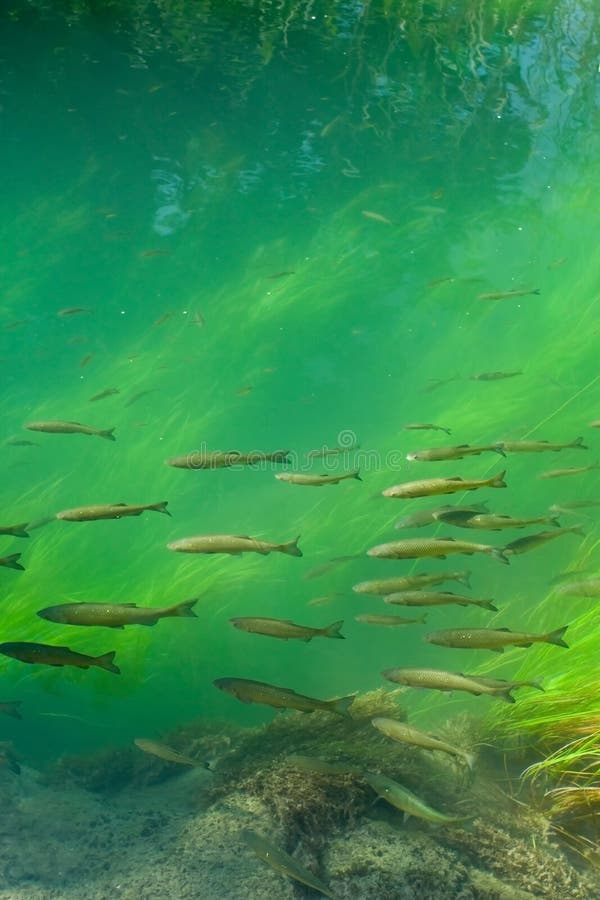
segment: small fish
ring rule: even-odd
[[[236,451],[191,452],[183,456],[170,457],[164,463],[172,467],[191,469],[215,469],[236,466],[251,466],[266,462],[287,464],[290,450],[280,450],[268,453],[258,452],[247,453]]]
[[[361,481],[359,470],[342,474],[333,474],[329,475],[325,474],[316,475],[312,475],[308,473],[298,473],[288,472],[275,474],[275,479],[292,484],[310,486],[324,486],[330,484],[337,484],[342,481],[348,479],[355,479]]]
[[[583,437],[578,437],[574,441],[567,443],[553,443],[546,441],[502,441],[498,442],[497,446],[510,453],[521,452],[543,452],[548,451],[557,452],[566,449],[579,449],[586,450],[589,448],[583,444]]]
[[[315,774],[329,776],[363,776],[363,770],[355,767],[348,763],[336,762],[332,763],[318,758],[294,754],[285,757],[285,764],[299,771],[308,772]]]
[[[411,624],[425,624],[427,619],[427,614],[423,614],[421,617],[413,619],[395,615],[361,614],[354,617],[355,621],[366,624],[388,626],[397,626]]]
[[[303,576],[303,580],[312,580],[323,576],[343,564],[356,559],[362,558],[362,554],[355,554],[353,555],[347,555],[333,558],[327,562],[313,568]]]
[[[31,441],[27,440],[13,439],[9,439],[4,443],[9,446],[23,447],[34,446],[40,446],[40,443]]]
[[[148,249],[150,250],[143,251],[138,255],[142,258],[150,258],[154,257],[170,255],[171,250],[165,249]]]
[[[22,716],[20,712],[19,708],[22,704],[22,701],[18,700],[16,701],[0,701],[0,712],[11,717],[18,719],[22,719]]]
[[[429,643],[451,648],[474,649],[487,649],[502,653],[506,646],[530,647],[534,643],[547,643],[566,648],[568,644],[562,639],[568,627],[564,626],[553,631],[541,634],[511,631],[507,628],[463,628],[445,629],[425,634],[425,640]]]
[[[518,290],[500,291],[480,294],[477,299],[482,300],[500,300],[514,298],[531,295],[540,295],[540,289],[524,289]]]
[[[438,558],[444,559],[450,554],[460,553],[468,555],[476,553],[484,553],[505,564],[509,562],[504,553],[505,548],[498,548],[488,545],[453,539],[454,538],[416,538],[382,544],[369,549],[367,555],[378,558],[393,559]]]
[[[320,700],[299,694],[291,689],[272,685],[253,680],[237,678],[221,678],[213,681],[215,687],[235,697],[243,703],[257,703],[281,709],[293,709],[308,713],[318,710],[328,711],[344,717],[350,717],[348,710],[355,698],[354,694],[348,696],[326,700]]]
[[[384,579],[365,581],[354,585],[352,589],[354,592],[386,596],[396,592],[436,585],[448,581],[456,581],[470,588],[470,571],[459,571],[432,574],[427,573]]]
[[[102,400],[106,398],[120,393],[119,389],[113,388],[109,388],[104,390],[90,398],[89,397],[89,402],[96,402]]]
[[[558,469],[548,471],[538,474],[538,479],[548,479],[580,474],[595,470],[600,468],[600,463],[595,463],[587,466]]]
[[[76,306],[62,309],[57,312],[57,317],[69,317],[75,315],[92,313],[92,309],[87,307],[82,307]]]
[[[364,779],[380,798],[384,799],[394,807],[404,812],[405,820],[412,815],[438,825],[447,825],[458,824],[465,821],[465,817],[457,817],[445,815],[429,806],[416,795],[397,782],[383,775],[367,774]]]
[[[436,690],[447,692],[460,691],[470,693],[476,696],[487,695],[494,697],[509,703],[515,702],[508,687],[503,689],[484,684],[481,680],[459,673],[436,669],[410,667],[412,668],[397,668],[385,670],[382,674],[385,679],[394,683],[414,688]]]
[[[415,424],[409,424],[404,426],[404,430],[424,430],[441,431],[449,435],[451,434],[451,429],[441,426],[435,424],[427,423],[421,424],[420,422]]]
[[[258,833],[245,829],[240,835],[245,844],[261,859],[279,874],[298,882],[327,897],[336,900],[335,896],[329,887],[315,875],[282,849],[277,846]]]
[[[433,391],[454,381],[458,380],[459,375],[455,375],[450,377],[442,379],[429,379],[429,384],[420,392],[425,393],[429,393]]]
[[[266,276],[269,280],[275,280],[295,274],[295,271],[291,270],[282,270],[284,271],[277,272],[270,275]]]
[[[294,540],[283,543],[273,543],[248,536],[221,534],[213,534],[184,538],[167,544],[168,549],[175,552],[212,554],[217,553],[224,553],[234,555],[239,555],[245,552],[252,552],[267,555],[273,551],[300,558],[303,554],[298,545],[299,536]]]
[[[544,688],[539,681],[535,679],[531,680],[515,681],[482,676],[465,674],[464,677],[472,680],[493,691],[503,692],[511,692],[523,687],[531,687],[544,692]]]
[[[346,447],[335,447],[331,448],[325,447],[309,451],[306,456],[307,460],[310,460],[320,458],[326,458],[349,453],[359,449],[360,447],[359,443],[355,443]]]
[[[307,601],[306,605],[309,607],[314,607],[323,606],[328,604],[338,597],[342,596],[341,592],[335,592],[330,594],[319,597],[312,598],[311,600]]]
[[[124,408],[128,408],[148,394],[156,392],[159,389],[146,389],[135,394],[124,404]]]
[[[16,537],[25,538],[29,538],[29,534],[27,530],[28,526],[28,523],[22,523],[17,525],[0,527],[0,535],[12,536]]]
[[[394,592],[384,597],[384,602],[389,605],[399,605],[415,607],[448,605],[473,606],[492,611],[498,611],[492,600],[477,599],[463,596],[450,592],[433,592],[417,590],[413,591]]]
[[[98,436],[111,441],[116,441],[114,434],[115,428],[105,429],[96,429],[90,426],[75,422],[58,420],[50,420],[48,421],[42,421],[26,423],[24,427],[29,430],[53,434],[81,434]]]
[[[474,755],[454,746],[427,733],[421,731],[405,723],[394,719],[383,717],[376,717],[371,720],[371,724],[380,732],[391,739],[401,743],[405,743],[425,749],[443,752],[463,759],[469,769],[473,771],[475,759]]]
[[[29,324],[29,320],[17,320],[11,322],[4,325],[4,330],[15,330],[28,324]]]
[[[79,367],[82,368],[86,367],[93,358],[94,358],[95,354],[93,353],[89,353],[81,359],[79,363]]]
[[[153,327],[159,327],[166,323],[169,319],[173,317],[174,313],[172,311],[168,311],[162,315],[157,319],[153,323]]]
[[[208,764],[204,761],[193,759],[180,753],[167,745],[147,739],[142,739],[136,738],[133,742],[137,748],[148,754],[169,762],[192,767],[209,768]]]
[[[22,554],[20,553],[15,553],[4,557],[0,557],[0,567],[4,567],[13,569],[21,571],[24,571],[24,566],[20,564],[19,560]]]
[[[247,385],[239,389],[235,392],[236,396],[246,396],[250,394],[254,389],[255,388],[251,385]]]
[[[169,607],[159,608],[138,607],[135,603],[116,604],[85,602],[64,604],[48,607],[37,612],[38,616],[46,620],[62,624],[82,626],[102,626],[117,629],[122,629],[128,625],[135,625],[154,626],[161,618],[174,617],[197,617],[193,609],[199,598],[192,598]]]
[[[453,282],[457,279],[453,276],[444,276],[429,281],[425,284],[427,288],[432,288],[445,283]]]
[[[508,372],[498,371],[485,372],[469,376],[469,380],[488,382],[502,380],[514,377],[523,374],[522,370]]]
[[[566,596],[575,596],[593,598],[600,597],[600,578],[591,578],[593,579],[576,580],[567,581],[555,589],[556,594]]]
[[[321,628],[298,625],[287,619],[283,620],[274,618],[258,617],[235,617],[228,620],[236,628],[249,633],[265,635],[284,640],[297,639],[308,643],[315,637],[345,639],[340,632],[344,620],[337,621],[327,626]]]
[[[553,531],[549,531],[541,532],[518,539],[506,545],[501,551],[508,556],[527,552],[545,544],[552,540],[565,534],[574,533],[582,536],[586,536],[581,525],[575,525],[570,527],[558,528]]]
[[[464,479],[458,476],[447,478],[436,478],[407,482],[393,486],[382,491],[382,495],[386,497],[405,499],[469,491],[484,487],[503,488],[507,486],[504,480],[506,472],[503,471],[487,479]]]
[[[563,257],[555,260],[551,262],[547,265],[547,270],[553,270],[560,267],[568,262],[568,257]]]
[[[470,517],[487,511],[487,507],[486,503],[465,506],[455,505],[445,505],[425,510],[420,510],[405,517],[400,518],[395,522],[394,527],[399,530],[406,528],[416,528],[423,527],[438,521],[447,521],[444,517],[446,513],[456,512],[458,517]],[[450,522],[454,524],[451,517]]]
[[[113,662],[116,651],[111,651],[100,656],[94,657],[79,653],[64,646],[58,646],[29,642],[8,642],[0,644],[0,653],[29,664],[41,664],[58,667],[67,666],[73,666],[84,669],[95,666],[115,674],[120,674],[120,670]]]
[[[390,225],[390,226],[395,224],[388,218],[380,213],[368,210],[361,210],[361,214],[365,217],[383,224]]]
[[[500,446],[495,445],[472,446],[465,444],[452,447],[446,447],[430,448],[408,453],[405,458],[409,461],[449,461],[479,455],[484,452],[492,451],[504,456],[504,451]]]
[[[566,501],[560,504],[554,504],[549,507],[549,512],[554,515],[571,514],[576,510],[587,508],[600,507],[600,500],[584,500]]]
[[[497,531],[514,528],[521,528],[537,524],[545,524],[560,527],[558,519],[553,516],[541,516],[529,518],[512,517],[507,515],[488,513],[478,513],[471,515],[456,508],[441,512],[437,517],[439,521],[464,528]]]
[[[599,420],[595,420],[591,422],[590,422],[588,427],[593,428],[600,428],[600,418]]]
[[[145,511],[155,511],[169,516],[171,515],[167,509],[168,501],[162,501],[151,504],[141,505],[131,505],[123,503],[90,505],[66,510],[56,513],[56,518],[65,521],[79,522],[112,519],[118,519],[133,516],[139,516]]]

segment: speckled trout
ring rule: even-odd
[[[568,627],[563,626],[553,631],[539,634],[512,631],[508,628],[457,628],[445,629],[425,634],[425,640],[430,643],[450,648],[487,649],[497,652],[503,652],[506,646],[530,647],[534,643],[548,643],[568,649],[568,644],[562,639]]]
[[[373,726],[383,734],[393,740],[430,750],[443,752],[463,759],[469,769],[473,769],[475,759],[474,755],[454,746],[427,733],[421,731],[405,723],[394,719],[383,717],[376,717],[371,720]]]
[[[87,425],[78,422],[58,420],[51,420],[49,421],[39,421],[27,423],[23,426],[27,429],[34,431],[55,434],[80,434],[98,436],[111,441],[117,440],[114,435],[115,427],[108,429],[97,429]]]
[[[392,578],[371,580],[360,582],[352,587],[353,592],[385,596],[397,592],[436,585],[448,581],[456,581],[468,587],[470,586],[470,571],[445,572],[436,574],[428,573],[417,574]]]
[[[355,699],[355,695],[327,700],[321,700],[305,696],[297,693],[292,689],[272,685],[248,679],[226,677],[217,679],[213,683],[215,687],[235,697],[243,703],[257,703],[281,709],[295,709],[308,714],[316,710],[329,711],[345,717],[349,717],[348,709]]]
[[[507,486],[504,480],[506,472],[503,471],[487,479],[464,479],[458,476],[446,478],[436,478],[407,482],[393,486],[382,491],[383,496],[393,498],[408,499],[427,496],[456,493],[464,491],[470,491],[485,487],[498,488],[503,488]]]
[[[483,553],[504,564],[508,564],[509,560],[504,554],[502,548],[497,548],[490,545],[476,543],[450,538],[415,538],[381,544],[369,549],[367,555],[378,558],[395,559],[436,558],[444,559],[450,554],[462,554],[471,555],[475,553]]]
[[[417,817],[438,825],[445,825],[458,824],[465,821],[471,817],[462,817],[449,816],[438,811],[429,806],[416,795],[397,782],[383,775],[367,774],[364,779],[374,791],[383,799],[404,813],[405,819],[411,816]]]
[[[436,669],[411,667],[407,668],[396,668],[385,670],[382,674],[384,678],[394,683],[410,687],[437,690],[444,692],[462,691],[478,696],[485,694],[502,700],[509,703],[516,702],[510,693],[512,687],[508,685],[504,686],[491,685],[483,683],[481,679],[459,673]]]
[[[226,535],[215,534],[211,535],[203,535],[179,539],[168,544],[167,549],[176,552],[212,554],[217,553],[224,553],[234,555],[240,555],[246,552],[254,552],[266,556],[272,552],[277,552],[296,557],[302,557],[302,552],[298,546],[299,536],[292,541],[281,543],[273,543],[248,536],[236,535]]]

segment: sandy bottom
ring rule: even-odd
[[[186,770],[160,785],[124,790],[112,798],[77,788],[47,787],[35,771],[24,767],[20,777],[5,771],[0,776],[0,794],[3,812],[0,818],[0,897],[4,900],[157,900],[161,898],[211,900],[274,900],[320,896],[273,871],[239,840],[240,829],[250,826],[277,841],[282,836],[261,800],[236,792],[211,804],[208,792],[213,776],[202,769]],[[534,897],[591,900],[600,897],[600,872],[575,868],[550,836],[536,823],[503,813],[492,822],[485,815],[477,816],[468,828],[436,829],[414,819],[405,824],[397,813],[377,804],[349,829],[320,836],[321,852],[313,859],[301,844],[292,851],[304,865],[314,865],[335,896],[344,900],[445,900],[522,900]]]

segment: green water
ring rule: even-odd
[[[121,674],[30,666],[2,656],[2,698],[23,700],[23,722],[2,717],[0,736],[36,765],[63,753],[155,736],[198,716],[258,724],[273,716],[268,707],[244,706],[211,685],[220,676],[252,677],[322,698],[380,687],[384,667],[426,664],[459,671],[488,666],[491,653],[440,649],[423,642],[424,626],[387,630],[355,623],[358,613],[390,611],[376,598],[351,593],[354,582],[413,571],[470,568],[474,596],[495,598],[501,613],[455,608],[430,611],[432,628],[469,624],[543,630],[570,623],[571,651],[536,647],[491,660],[501,675],[515,676],[527,655],[528,670],[548,679],[588,665],[600,632],[588,614],[593,600],[546,601],[551,576],[571,566],[597,567],[597,509],[561,519],[564,526],[583,521],[586,538],[568,535],[505,566],[480,556],[419,563],[381,561],[363,555],[375,543],[429,532],[396,532],[395,519],[436,502],[383,499],[379,492],[394,483],[438,475],[482,477],[506,468],[508,489],[467,496],[511,515],[542,515],[550,503],[600,497],[598,471],[545,482],[535,478],[542,470],[593,463],[600,457],[598,433],[587,426],[600,416],[598,368],[599,282],[597,269],[599,124],[598,10],[591,0],[533,3],[335,3],[108,4],[13,3],[0,13],[3,200],[0,215],[1,277],[2,441],[33,440],[36,446],[2,445],[1,523],[35,522],[66,508],[95,503],[168,501],[171,515],[77,524],[57,521],[32,530],[30,540],[2,537],[0,556],[21,551],[24,573],[1,568],[2,641],[41,641],[96,655],[114,649]],[[361,449],[338,464],[347,472],[358,464],[363,479],[317,489],[279,483],[273,467],[193,472],[166,467],[163,460],[191,450],[291,450],[296,470],[310,449],[357,441]],[[196,595],[198,617],[117,631],[58,626],[36,617],[37,609],[70,601],[111,601],[161,607]],[[482,457],[450,463],[407,463],[406,453],[421,447],[525,438],[571,441],[583,434],[588,452]],[[302,560],[284,556],[182,556],[165,549],[170,540],[208,532],[247,534],[279,542],[301,535]],[[276,616],[315,626],[343,619],[346,641],[281,642],[235,631],[227,619],[242,615]],[[415,695],[408,699],[415,722],[461,710],[487,716],[491,700]],[[25,421],[63,418],[117,431],[115,443],[87,436],[39,434],[22,429]],[[481,293],[536,288],[540,293],[499,301],[480,301]],[[410,422],[431,422],[452,428],[452,434],[403,431]],[[478,372],[523,372],[495,383],[470,380]],[[316,579],[307,575],[333,558],[357,554]],[[519,536],[476,532],[473,538],[500,545]],[[444,528],[436,533],[471,538],[472,533]],[[90,398],[111,387],[119,392],[92,403]],[[73,306],[90,311],[58,316]]]

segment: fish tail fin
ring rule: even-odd
[[[534,289],[530,292],[535,295],[540,295],[541,292],[540,289]]]
[[[530,686],[539,690],[543,692],[545,691],[545,689],[542,684],[540,679],[534,679],[526,683]]]
[[[344,697],[331,699],[328,703],[332,712],[347,718],[350,718],[349,708],[355,700],[356,695],[352,694]]]
[[[548,524],[549,524],[555,527],[560,527],[560,523],[558,517],[556,516],[550,516],[548,519]]]
[[[19,563],[18,561],[22,554],[20,553],[16,553],[8,555],[4,558],[3,563],[4,566],[10,568],[22,571],[24,571],[24,566]]]
[[[423,615],[415,620],[415,622],[421,624],[425,624],[427,620],[428,615],[429,614],[425,613]]]
[[[575,533],[581,536],[585,537],[587,533],[583,530],[583,526],[582,524],[578,524],[573,526],[569,529],[570,532]]]
[[[171,513],[167,509],[168,501],[161,501],[150,505],[146,508],[149,510],[164,514],[171,517]]]
[[[442,427],[442,431],[443,431],[448,435],[450,436],[451,434],[451,430],[450,428],[446,428]]]
[[[111,441],[117,441],[114,435],[115,427],[112,428],[99,431],[97,435],[101,437]]]
[[[473,772],[475,764],[476,758],[474,753],[464,752],[463,757],[466,764],[470,772]]]
[[[351,477],[357,480],[362,481],[362,479],[360,475],[360,470],[357,469],[355,472],[351,473]]]
[[[476,604],[478,606],[483,609],[486,609],[492,611],[498,611],[497,605],[495,607],[494,601],[490,599],[491,600],[483,600]]]
[[[586,449],[590,449],[585,445],[583,443],[583,437],[579,436],[569,445],[568,446],[573,448]]]
[[[29,538],[30,536],[28,530],[27,532],[28,523],[21,523],[10,528],[5,531],[14,537]]]
[[[299,534],[294,540],[283,544],[279,545],[277,549],[281,552],[288,555],[298,557],[302,557],[303,555],[302,551],[298,546],[298,542],[300,538]]]
[[[2,710],[5,714],[17,719],[23,719],[18,707],[22,705],[22,701],[18,700],[19,701],[4,701],[3,705],[4,709]]]
[[[492,445],[492,449],[495,453],[496,452],[504,457],[506,457],[506,453],[505,453],[504,449],[500,443],[499,443]]]
[[[503,551],[507,548],[491,548],[490,553],[491,556],[498,561],[504,564],[509,564],[509,560]]]
[[[546,634],[544,637],[545,642],[554,644],[568,649],[569,645],[562,639],[569,625],[567,625]]]
[[[489,485],[490,487],[501,488],[507,487],[504,477],[506,474],[506,470],[503,471],[494,476],[490,480]]]
[[[339,620],[324,628],[323,631],[323,636],[330,638],[344,639],[344,635],[342,635],[340,631],[344,624],[343,620]]]
[[[194,605],[198,602],[198,596],[189,600],[184,601],[169,608],[167,615],[174,617],[197,617],[197,616],[193,609]]]
[[[470,588],[471,587],[470,580],[471,573],[470,571],[466,571],[465,573],[456,579],[459,583],[461,583]]]
[[[507,688],[507,689],[494,692],[493,696],[494,696],[506,703],[514,704],[516,701],[514,697],[511,693],[511,688]]]
[[[117,651],[111,651],[100,656],[94,658],[94,664],[106,670],[115,674],[120,674],[120,668],[113,662],[116,652]]]

